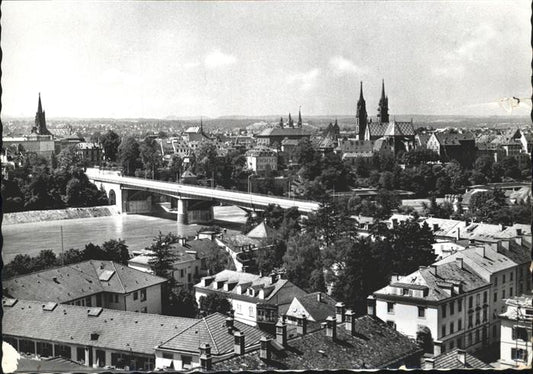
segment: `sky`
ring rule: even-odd
[[[508,115],[496,102],[505,97],[531,98],[530,2],[526,0],[495,0],[491,1],[382,1],[324,2],[318,1],[230,2],[142,1],[102,2],[22,1],[2,2],[2,116],[34,117],[40,91],[47,118],[62,117],[165,118],[169,116],[192,116],[261,115],[297,113],[300,106],[303,115],[354,114],[362,80],[368,115],[375,116],[384,78],[390,115],[421,114]],[[524,106],[512,114],[528,114],[530,109]]]

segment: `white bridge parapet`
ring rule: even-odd
[[[86,174],[89,179],[95,182],[101,182],[110,183],[118,185],[122,188],[132,188],[185,198],[192,198],[212,200],[228,203],[239,206],[254,207],[265,207],[272,203],[286,209],[296,206],[301,213],[309,213],[318,210],[319,203],[314,201],[301,200],[251,193],[231,191],[221,189],[188,185],[172,182],[159,181],[133,177],[127,177],[121,176],[119,172],[106,170],[102,170],[95,168],[87,168]]]

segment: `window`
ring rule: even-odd
[[[441,327],[441,337],[444,337],[446,334],[446,327],[447,326],[443,325]]]
[[[458,319],[458,330],[462,330],[462,319]]]
[[[418,316],[419,318],[423,318],[425,317],[425,313],[426,309],[425,307],[418,307]]]
[[[479,311],[476,311],[475,320],[476,325],[480,324],[480,315]]]
[[[387,302],[387,312],[390,313],[394,313],[394,303],[390,302]]]
[[[483,311],[483,322],[486,322],[487,320],[487,311],[486,307]]]
[[[505,283],[506,281],[506,276],[507,275],[503,274],[502,279],[502,283]]]
[[[452,339],[449,344],[450,350],[450,351],[454,349],[454,342]]]
[[[173,359],[173,354],[171,353],[163,352],[162,356],[164,360],[165,359]]]
[[[486,304],[487,304],[488,298],[488,292],[486,291],[484,291],[483,296],[483,303]]]
[[[184,269],[180,269],[180,278],[184,278],[185,274],[184,271]]]
[[[461,312],[462,310],[462,301],[460,298],[458,301],[457,299],[458,307],[458,312]]]
[[[493,302],[496,302],[497,300],[497,292],[494,292],[493,298]]]
[[[138,293],[136,290],[133,294],[133,300],[137,300],[138,298]]]
[[[492,330],[493,337],[496,337],[497,335],[497,327],[495,324],[493,327],[493,332]]]
[[[442,318],[445,318],[446,316],[446,305],[443,305],[442,308]]]
[[[402,289],[402,294],[405,295],[409,295],[409,289],[405,288]]]
[[[481,301],[481,299],[480,294],[477,294],[476,297],[476,305],[480,305]]]
[[[495,276],[494,281],[494,285],[497,286],[498,284],[498,278],[499,277]]]
[[[187,356],[183,355],[181,356],[182,362],[182,368],[185,369],[190,369],[192,366],[192,356]]]
[[[463,349],[462,338],[457,338],[456,343],[457,341],[457,348],[461,349],[462,347]]]
[[[254,316],[254,310],[253,306],[249,306],[249,316],[252,317]]]
[[[506,298],[505,297],[505,290],[502,290],[502,299]]]
[[[454,307],[455,301],[451,301],[449,305],[450,313],[450,315],[453,315],[454,313]]]
[[[472,343],[472,333],[468,333],[467,338],[467,346],[470,346]]]
[[[114,297],[114,302],[117,303],[119,302],[119,299],[118,294],[115,294]]]
[[[513,360],[516,360],[527,361],[527,351],[523,349],[521,349],[511,348],[511,356]]]
[[[469,308],[473,308],[473,296],[470,296],[469,299]]]
[[[510,297],[514,296],[513,295],[513,287],[510,287],[509,294]]]
[[[512,339],[515,340],[519,340],[528,341],[528,336],[527,329],[523,327],[515,326],[514,326],[512,330]]]
[[[89,296],[90,297],[86,297],[85,301],[85,305],[89,307],[91,307],[91,297]]]
[[[141,301],[146,301],[146,289],[141,289],[140,292],[140,298],[141,300],[139,301],[143,302]]]
[[[510,274],[510,281],[513,281],[513,277],[514,273],[512,271]]]
[[[468,324],[467,328],[471,328],[473,324],[473,317],[474,316],[470,315],[468,317]]]

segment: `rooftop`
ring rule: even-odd
[[[385,368],[393,366],[397,362],[410,356],[421,355],[422,350],[413,341],[386,325],[382,320],[369,316],[363,316],[354,321],[356,333],[352,336],[345,328],[343,323],[336,326],[337,338],[334,340],[326,336],[324,328],[288,341],[288,347],[282,350],[276,349],[271,349],[272,355],[270,361],[260,359],[258,350],[223,361],[216,362],[213,366],[213,370],[292,370]]]
[[[21,299],[49,301],[62,303],[102,292],[108,292],[125,294],[141,289],[166,282],[166,279],[149,274],[112,261],[91,260],[83,262],[45,270],[15,277],[3,281],[3,290],[5,295]]]
[[[457,369],[470,368],[481,369],[492,368],[489,364],[485,363],[469,353],[467,353],[456,348],[446,353],[440,355],[434,358],[433,369]],[[459,356],[459,352],[463,352],[465,356],[464,363],[460,361]]]
[[[268,128],[262,131],[255,136],[260,137],[270,137],[275,136],[280,137],[291,136],[308,137],[312,135],[311,131],[305,128],[281,128],[278,127],[274,128]]]
[[[8,335],[68,344],[110,349],[126,352],[133,352],[153,355],[154,347],[169,339],[199,321],[195,319],[132,312],[95,307],[91,308],[71,305],[12,299],[3,298],[2,302],[3,310],[3,334]],[[90,338],[92,334],[97,334],[96,340]]]

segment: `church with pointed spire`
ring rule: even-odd
[[[31,132],[34,134],[41,135],[52,135],[52,133],[47,129],[46,124],[45,112],[43,111],[40,93],[39,92],[38,102],[38,106],[37,111],[35,117],[35,126],[33,127]]]

